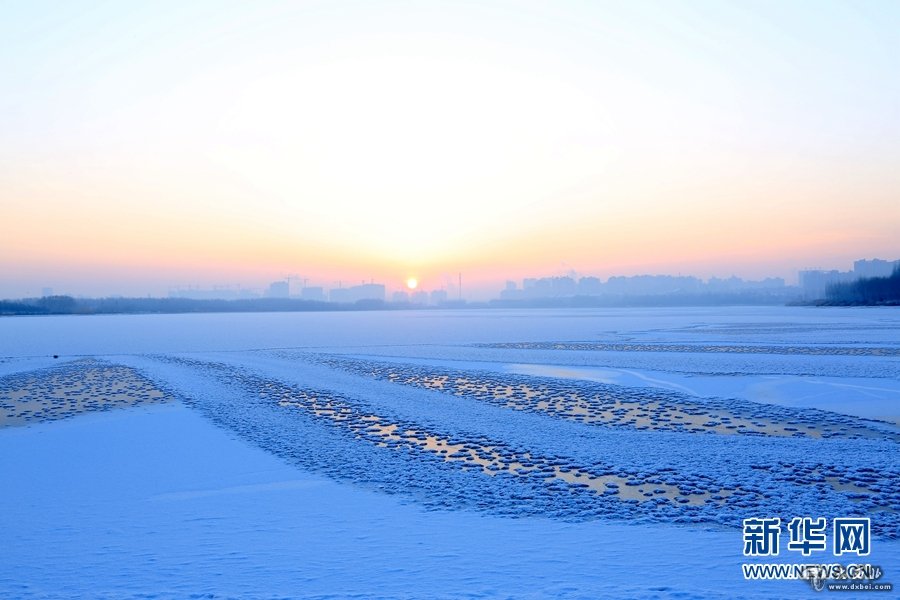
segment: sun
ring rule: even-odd
[[[411,290],[415,289],[418,285],[418,281],[415,277],[411,277],[407,279],[406,283],[407,287]]]

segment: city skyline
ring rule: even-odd
[[[854,260],[850,270],[826,269],[806,269],[798,271],[794,280],[768,275],[755,280],[742,278],[735,275],[702,277],[687,273],[672,274],[644,273],[633,275],[618,274],[603,278],[591,274],[571,272],[553,275],[533,275],[518,280],[506,279],[502,286],[485,293],[463,294],[463,273],[457,273],[455,281],[446,276],[442,284],[432,287],[415,277],[387,283],[374,280],[334,281],[332,286],[294,274],[272,281],[261,287],[249,287],[239,283],[204,286],[175,286],[163,294],[146,294],[147,298],[178,298],[200,300],[250,300],[268,298],[351,304],[361,300],[367,300],[427,306],[455,306],[469,302],[482,303],[489,301],[518,301],[560,297],[620,295],[628,296],[680,294],[686,295],[755,293],[783,299],[808,301],[822,298],[830,285],[851,283],[864,278],[889,277],[900,267],[900,259],[863,258]],[[92,297],[46,286],[39,293],[25,295],[20,298],[35,298],[57,296]],[[124,298],[129,296],[116,293],[105,297]]]
[[[0,23],[0,65],[6,74],[0,97],[0,203],[0,297],[24,297],[49,287],[77,295],[164,295],[171,287],[239,282],[258,288],[293,272],[328,286],[337,280],[401,282],[412,276],[433,290],[464,274],[466,295],[485,299],[506,280],[571,271],[599,276],[664,273],[756,279],[770,275],[792,281],[803,268],[842,269],[861,256],[891,258],[900,255],[900,212],[896,196],[900,155],[900,6],[893,2],[792,4],[768,2],[750,4],[637,2],[616,4],[331,2],[238,4],[165,2],[141,6],[95,2],[5,5]]]

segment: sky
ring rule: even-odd
[[[798,268],[848,268],[858,258],[900,259],[900,3],[804,1],[440,2],[346,1],[266,2],[58,2],[0,0],[0,298],[39,295],[43,287],[77,295],[163,295],[175,287],[226,285],[261,288],[290,274],[327,288],[373,280],[398,290],[410,276],[424,289],[451,288],[460,273],[471,297],[489,297],[509,278],[571,274],[600,276],[658,273],[795,279]]]

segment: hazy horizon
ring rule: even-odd
[[[174,297],[211,299],[264,298],[270,295],[269,285],[282,282],[288,285],[290,297],[299,299],[304,293],[304,288],[316,288],[324,292],[324,301],[332,290],[372,284],[383,286],[387,300],[397,300],[391,296],[397,292],[412,295],[418,292],[445,292],[449,301],[461,300],[475,302],[502,299],[502,292],[511,282],[520,291],[526,288],[526,279],[536,281],[570,277],[576,283],[585,278],[598,279],[604,286],[615,278],[626,278],[613,290],[592,290],[587,292],[577,291],[574,295],[590,295],[617,294],[638,295],[655,293],[644,289],[638,279],[644,277],[677,279],[683,277],[696,279],[705,284],[718,280],[724,284],[736,276],[744,287],[718,287],[707,292],[740,294],[749,290],[753,284],[766,284],[769,291],[795,289],[802,292],[802,282],[797,282],[797,277],[787,278],[770,274],[757,277],[741,277],[734,274],[701,276],[693,273],[662,273],[640,272],[631,274],[615,273],[608,276],[598,276],[594,273],[580,273],[571,271],[539,274],[532,273],[520,278],[509,278],[494,282],[477,281],[473,283],[466,280],[461,273],[444,273],[438,278],[422,280],[412,276],[402,280],[350,279],[314,279],[291,274],[268,281],[258,277],[249,284],[241,282],[199,284],[195,283],[171,285],[164,289],[152,289],[144,293],[115,290],[104,293],[88,293],[45,286],[39,290],[13,297],[0,297],[7,300],[52,296],[72,296],[82,298],[126,297],[141,298],[159,298]],[[837,271],[852,278],[885,276],[887,272],[872,275],[863,265],[863,272],[856,271],[852,264],[843,269],[821,269],[825,271]],[[873,260],[900,265],[900,259],[883,260],[879,257],[861,259],[865,264]],[[540,288],[545,293],[552,297],[559,292]],[[431,304],[445,300],[433,300]],[[705,293],[697,289],[694,293]],[[316,296],[307,299],[320,299]]]
[[[292,273],[327,288],[374,279],[395,291],[411,276],[429,290],[447,287],[462,273],[464,296],[484,300],[507,280],[575,273],[596,276],[654,274],[783,279],[795,284],[799,268],[847,269],[860,258],[900,259],[900,110],[900,4],[892,2],[748,3],[701,2],[553,3],[264,2],[230,5],[205,1],[140,5],[94,2],[5,4],[1,9],[0,180],[3,216],[0,226],[0,299],[40,295],[42,288],[73,295],[165,295],[172,287],[236,285],[259,289]]]

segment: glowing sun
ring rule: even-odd
[[[407,279],[406,283],[407,287],[411,290],[417,288],[418,284],[417,278],[411,277]]]

